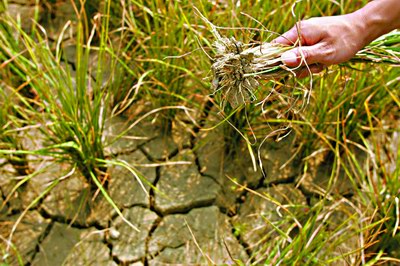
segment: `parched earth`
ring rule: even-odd
[[[301,176],[299,158],[292,158],[295,140],[293,134],[279,143],[271,141],[261,150],[266,177],[258,170],[254,171],[248,153],[233,159],[224,158],[225,150],[223,130],[203,131],[175,122],[169,136],[159,134],[151,124],[132,129],[126,137],[107,147],[107,155],[119,161],[132,165],[136,176],[123,166],[108,166],[109,182],[107,191],[124,216],[137,230],[121,218],[101,193],[90,193],[87,183],[78,171],[72,172],[69,164],[29,158],[31,168],[43,169],[24,186],[13,192],[14,187],[20,179],[12,166],[5,161],[1,161],[0,186],[0,205],[7,201],[0,213],[0,249],[11,257],[6,260],[16,263],[19,254],[21,262],[26,265],[163,265],[180,264],[184,265],[223,264],[231,265],[238,259],[248,264],[261,262],[269,252],[267,242],[279,236],[270,223],[279,223],[285,220],[280,206],[295,207],[297,211],[307,212],[319,194],[330,174],[330,169],[323,160],[317,161],[313,176]],[[339,177],[333,188],[337,193],[351,197],[351,186],[344,186],[347,182]],[[124,118],[115,118],[109,125],[106,134],[113,135],[120,131],[120,125]],[[59,183],[25,213],[22,212],[57,179]],[[340,247],[337,255],[356,249],[351,240]],[[341,213],[336,213],[332,219],[340,219]],[[6,245],[12,231],[11,246]],[[24,143],[27,147],[34,144]],[[19,225],[13,228],[17,220]],[[23,213],[23,220],[18,221]]]
[[[210,264],[233,264],[235,259],[243,261],[262,259],[261,255],[253,256],[266,232],[273,230],[263,220],[262,215],[273,221],[279,219],[274,205],[255,194],[266,194],[284,204],[293,202],[307,206],[306,196],[293,183],[297,174],[295,159],[283,171],[278,168],[290,158],[291,139],[266,146],[263,156],[268,177],[264,177],[260,171],[254,171],[250,160],[247,155],[235,160],[224,159],[225,148],[222,131],[218,130],[208,132],[196,131],[196,137],[178,123],[174,123],[172,135],[159,135],[152,126],[135,129],[126,137],[111,145],[106,152],[117,160],[132,165],[137,175],[144,178],[142,183],[127,169],[121,166],[109,166],[108,171],[110,177],[107,191],[127,220],[140,231],[133,228],[123,220],[100,193],[93,195],[89,193],[88,185],[78,171],[71,173],[71,165],[44,161],[35,161],[33,157],[30,165],[44,170],[34,177],[23,187],[11,194],[18,181],[13,167],[3,161],[0,178],[1,203],[7,200],[7,204],[2,208],[0,233],[4,240],[8,238],[13,226],[25,209],[53,182],[62,177],[58,184],[27,212],[16,228],[11,239],[13,244],[8,250],[12,256],[16,256],[15,247],[25,265],[160,265],[178,263],[186,265]],[[118,132],[120,119],[114,119],[108,133]],[[230,178],[256,192],[251,193],[234,183]],[[147,136],[141,140],[132,140],[134,136]],[[7,251],[7,244],[3,240],[0,246]]]

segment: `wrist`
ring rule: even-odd
[[[380,36],[386,33],[385,19],[381,15],[374,12],[368,12],[363,9],[361,9],[349,15],[354,17],[353,21],[357,30],[359,38],[363,45],[365,46]]]
[[[376,0],[369,3],[362,8],[348,15],[351,16],[357,30],[362,41],[364,46],[368,44],[380,36],[400,27],[400,5],[397,0]]]

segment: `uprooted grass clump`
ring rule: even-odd
[[[233,108],[245,103],[256,99],[255,92],[260,85],[258,80],[263,79],[269,79],[282,76],[287,72],[280,59],[280,55],[289,48],[278,44],[273,44],[267,43],[244,50],[245,45],[237,41],[232,37],[230,38],[222,37],[215,42],[217,53],[214,63],[212,64],[213,80],[212,82],[214,93],[221,91],[224,100],[228,101]],[[222,107],[225,107],[225,101],[224,103]]]

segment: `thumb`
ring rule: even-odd
[[[281,61],[286,65],[290,67],[296,67],[307,64],[309,65],[317,63],[326,63],[328,54],[329,56],[329,51],[325,48],[325,46],[320,43],[312,46],[308,46],[300,47],[290,50],[286,52],[281,55]]]

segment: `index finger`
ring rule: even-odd
[[[299,37],[298,32],[296,27],[292,27],[290,30],[273,40],[272,39],[272,43],[278,43],[287,45],[291,45],[295,44]]]

